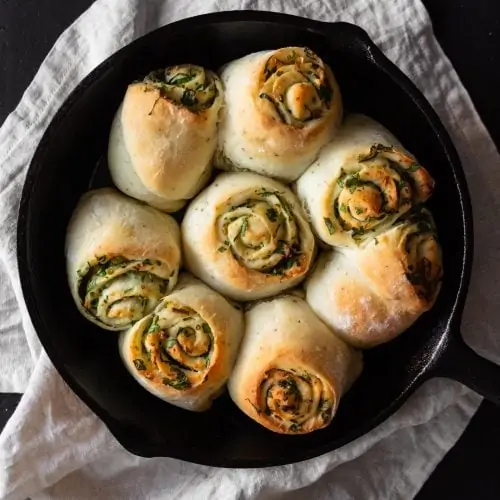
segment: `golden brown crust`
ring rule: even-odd
[[[187,266],[189,270],[222,293],[236,300],[253,300],[273,295],[298,284],[305,275],[311,264],[315,254],[314,238],[299,204],[291,191],[277,181],[251,173],[231,173],[220,175],[188,208],[182,224],[184,251]]]
[[[232,368],[243,332],[243,314],[231,305],[221,296],[199,281],[184,273],[180,278],[179,285],[174,292],[163,299],[150,317],[144,319],[122,335],[120,342],[120,352],[128,370],[143,387],[156,396],[170,403],[192,411],[202,411],[209,408],[213,399],[218,396]]]
[[[342,105],[340,91],[331,70],[314,54],[306,49],[297,47],[287,47],[276,51],[256,53],[232,62],[223,69],[222,76],[226,89],[226,103],[219,130],[219,145],[215,160],[218,167],[227,170],[245,169],[289,181],[295,180],[314,160],[322,146],[334,136],[342,117]],[[271,70],[266,66],[277,55],[284,60]],[[286,55],[295,54],[289,61]]]
[[[308,149],[308,145],[317,140],[321,134],[328,134],[332,126],[332,121],[339,121],[342,114],[342,107],[340,97],[328,112],[323,119],[306,122],[303,127],[297,127],[281,122],[275,113],[273,105],[267,100],[259,98],[262,84],[263,69],[267,61],[267,59],[254,69],[251,79],[254,83],[252,94],[254,102],[256,123],[252,129],[253,133],[247,132],[247,137],[253,135],[252,141],[256,146],[254,155],[264,159],[278,155],[283,162],[293,160],[305,150]],[[340,90],[331,70],[327,67],[328,81],[332,88],[334,96],[340,96]],[[261,147],[257,148],[260,143]]]
[[[441,252],[431,214],[422,208],[400,220],[395,226],[376,238],[363,248],[324,253],[318,260],[316,268],[306,283],[307,301],[320,318],[339,335],[352,345],[365,348],[372,347],[391,340],[411,326],[421,314],[430,309],[436,300],[440,287],[443,273]]]
[[[229,391],[234,402],[249,416],[271,431],[288,434],[307,433],[327,426],[336,412],[340,399],[360,373],[362,368],[361,357],[336,337],[312,312],[305,302],[297,296],[285,295],[261,302],[249,309],[245,315],[246,330],[239,357],[229,381]]]
[[[355,281],[346,278],[337,280],[331,289],[325,292],[331,294],[331,307],[335,309],[338,323],[336,331],[347,342],[354,347],[369,348],[393,339],[410,326],[416,318],[415,311],[408,311],[403,304],[384,300],[363,282]]]
[[[166,193],[175,194],[175,188],[172,181],[190,175],[189,171],[193,157],[191,151],[212,140],[215,121],[209,111],[196,113],[183,106],[168,99],[161,97],[160,90],[150,84],[136,83],[128,87],[122,110],[122,123],[129,152],[137,174],[144,185],[153,192],[159,195]],[[185,193],[179,192],[178,198],[183,198]],[[209,163],[205,159],[205,166]]]
[[[308,210],[310,220],[319,237],[327,244],[336,247],[359,247],[390,228],[396,220],[428,199],[434,189],[434,181],[427,170],[417,162],[414,156],[407,152],[394,136],[380,124],[363,115],[349,115],[333,141],[323,148],[317,160],[297,181],[297,193]]]

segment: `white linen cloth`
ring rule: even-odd
[[[466,171],[475,210],[476,246],[474,272],[463,322],[464,336],[475,349],[493,359],[500,360],[500,340],[493,334],[500,330],[499,296],[495,284],[500,281],[500,264],[494,250],[500,247],[500,230],[497,223],[500,207],[495,187],[500,185],[500,157],[450,63],[435,40],[428,15],[419,0],[289,0],[285,1],[245,0],[216,1],[212,0],[99,0],[59,37],[19,104],[0,130],[0,289],[0,391],[26,391],[22,401],[0,436],[0,498],[5,499],[39,498],[70,499],[233,499],[313,498],[318,499],[412,499],[439,461],[458,439],[482,399],[458,383],[442,379],[428,382],[394,415],[366,436],[336,451],[299,464],[256,470],[217,469],[166,458],[144,459],[129,454],[114,439],[99,419],[68,389],[41,348],[26,311],[20,290],[15,253],[17,207],[26,170],[39,140],[56,111],[78,82],[105,58],[130,41],[159,26],[181,18],[216,10],[255,9],[284,12],[327,21],[346,21],[360,24],[393,62],[407,74],[429,99],[453,137]]]

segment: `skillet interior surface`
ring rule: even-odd
[[[450,322],[458,321],[469,271],[468,204],[460,164],[447,135],[433,112],[410,82],[382,56],[360,29],[348,24],[326,24],[283,15],[252,12],[201,16],[164,27],[138,40],[109,59],[84,80],[59,112],[44,137],[31,164],[21,202],[18,241],[19,268],[26,302],[39,337],[54,364],[68,384],[104,422],[125,448],[142,456],[169,456],[207,465],[233,467],[256,467],[289,463],[316,456],[336,448],[365,433],[396,410],[419,384],[427,377],[449,335]],[[391,343],[366,353],[364,374],[343,399],[332,425],[326,429],[302,436],[280,436],[260,427],[234,406],[226,394],[216,401],[212,409],[202,414],[191,413],[162,402],[143,390],[126,371],[119,358],[116,333],[101,330],[85,320],[73,304],[66,281],[64,247],[66,225],[79,198],[88,188],[108,184],[105,155],[111,121],[129,82],[142,76],[152,69],[185,62],[195,63],[214,69],[231,60],[254,51],[288,45],[305,45],[317,52],[332,68],[339,81],[346,110],[365,113],[387,126],[436,178],[437,188],[429,205],[435,216],[444,253],[445,278],[437,304],[407,332]]]

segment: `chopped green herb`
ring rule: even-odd
[[[259,96],[259,98],[267,100],[273,104],[274,106],[274,102],[272,98],[272,97],[265,93],[261,93]]]
[[[354,174],[350,175],[344,183],[345,187],[348,188],[350,193],[352,194],[359,187],[363,185],[363,181],[360,179],[360,175],[359,172]]]
[[[153,318],[152,322],[149,327],[148,329],[148,333],[154,333],[159,331],[160,330],[160,326],[158,322],[158,316],[155,315]]]
[[[332,88],[328,85],[321,85],[318,90],[318,94],[321,99],[327,104],[329,104],[332,98],[333,92]]]
[[[328,412],[322,412],[321,415],[322,418],[325,423],[329,421],[331,418],[331,414]]]
[[[331,407],[331,405],[328,399],[321,399],[319,402],[318,407],[319,411],[323,412],[328,411]]]
[[[407,171],[412,173],[417,171],[417,170],[422,167],[417,163],[415,162],[408,167]]]
[[[282,240],[279,240],[278,242],[278,246],[275,252],[275,253],[283,255],[285,255],[286,251],[286,242]]]
[[[181,101],[182,104],[187,107],[191,107],[195,106],[198,102],[195,92],[193,90],[185,89]]]
[[[193,76],[188,74],[183,73],[179,73],[171,77],[167,82],[168,84],[173,85],[181,85],[188,82],[192,80]]]
[[[169,338],[165,344],[167,349],[170,349],[176,346],[177,344],[177,339],[175,338]]]
[[[293,218],[292,213],[290,207],[288,203],[285,199],[280,198],[280,203],[281,201],[282,208],[286,216],[290,219],[292,219]]]
[[[330,235],[333,235],[335,232],[335,227],[331,219],[326,217],[324,217],[324,221]]]
[[[163,378],[162,382],[163,382],[164,385],[167,385],[175,389],[180,390],[184,390],[190,387],[190,383],[186,376],[184,372],[183,372],[179,369],[177,369],[177,378],[173,380],[171,380],[167,378]]]
[[[263,188],[263,189],[259,191],[257,189],[256,194],[257,194],[265,197],[278,194],[278,192],[274,191],[269,191]]]
[[[218,252],[222,253],[226,251],[227,249],[227,247],[225,246],[221,246],[218,248]]]
[[[248,217],[245,217],[242,223],[240,232],[241,236],[245,236],[246,232],[248,228]]]
[[[267,218],[272,222],[275,222],[277,219],[278,215],[277,211],[273,208],[270,208],[266,210],[266,214]]]
[[[342,203],[339,208],[340,212],[346,213],[348,210],[347,206],[343,203]]]
[[[142,359],[134,359],[133,362],[135,366],[135,367],[138,371],[142,371],[146,370],[146,367]]]
[[[153,263],[151,259],[144,259],[143,262],[144,265],[152,265]]]
[[[376,157],[379,153],[384,152],[394,152],[394,148],[391,146],[384,146],[383,144],[377,143],[379,144],[372,145],[370,149],[370,152],[366,155],[359,155],[358,160],[358,161],[362,162],[370,160]]]
[[[130,293],[135,289],[133,288],[128,288],[126,289],[125,289],[123,293],[125,294],[123,295],[126,295]]]
[[[298,424],[296,423],[294,423],[290,425],[289,430],[292,432],[299,432],[301,430],[301,426]]]
[[[207,324],[209,323],[203,323],[202,326],[203,331],[208,334],[212,333],[212,331],[209,325]]]
[[[351,230],[351,235],[354,240],[358,240],[362,238],[365,235],[366,231],[364,228],[354,228],[352,229]]]

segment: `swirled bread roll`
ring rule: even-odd
[[[129,330],[121,333],[119,341],[120,353],[129,372],[144,388],[154,395],[172,404],[188,410],[203,411],[210,407],[213,399],[220,393],[231,371],[243,333],[243,313],[234,307],[223,297],[198,280],[186,275],[182,275],[174,292],[163,299],[152,313],[137,323]]]
[[[175,286],[181,261],[180,232],[178,225],[172,217],[129,198],[110,188],[103,188],[86,193],[79,202],[67,228],[66,247],[67,274],[72,295],[79,310],[85,317],[102,328],[113,330],[123,330],[152,311],[162,297]]]
[[[302,176],[297,182],[297,191],[317,235],[326,243],[333,246],[357,246],[385,231],[403,214],[428,199],[434,189],[434,182],[427,171],[401,145],[394,136],[381,125],[370,118],[360,115],[350,115],[347,119],[334,140],[322,150],[318,159]]]
[[[108,152],[108,163],[113,181],[121,191],[164,211],[171,212],[178,210],[203,187],[211,174],[211,162],[217,139],[216,131],[219,111],[223,101],[223,92],[221,82],[215,74],[198,66],[186,64],[151,72],[142,82],[130,84],[111,128]]]
[[[189,205],[182,223],[182,235],[186,265],[189,270],[208,284],[230,298],[246,301],[270,296],[298,284],[308,271],[315,253],[314,237],[298,201],[291,191],[277,181],[252,173],[225,173],[220,176]]]
[[[240,409],[260,424],[275,432],[292,434],[297,433],[307,433],[327,426],[335,415],[341,397],[363,370],[361,354],[354,351],[332,333],[317,317],[302,298],[286,295],[254,305],[245,315],[245,334],[238,358],[228,384],[231,397]]]
[[[342,117],[342,103],[339,88],[329,67],[310,49],[298,47],[288,47],[277,50],[255,53],[229,63],[222,69],[221,78],[225,86],[225,103],[219,129],[219,143],[215,159],[216,166],[225,170],[249,170],[287,181],[295,180],[316,158],[321,147],[334,136]]]
[[[376,238],[362,249],[328,252],[321,256],[314,271],[306,282],[306,300],[319,317],[347,342],[356,347],[369,348],[391,340],[411,326],[421,314],[431,308],[439,292],[443,273],[441,249],[437,239],[434,223],[430,214],[426,209],[410,214],[389,230]]]

